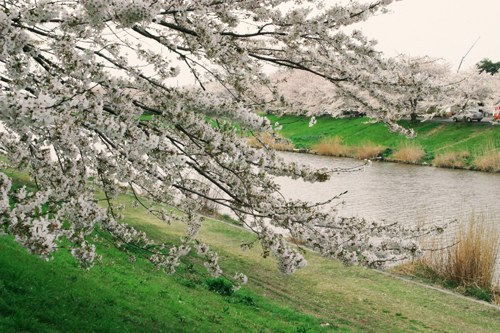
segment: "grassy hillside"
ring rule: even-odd
[[[208,289],[215,284],[213,279],[203,279],[197,283],[183,277],[187,271],[181,268],[179,275],[171,277],[152,270],[150,265],[140,262],[129,264],[126,255],[114,250],[99,249],[105,256],[104,265],[93,268],[89,273],[79,270],[73,259],[66,253],[60,253],[54,261],[47,263],[30,256],[9,238],[0,238],[0,247],[2,254],[0,261],[0,332],[210,332],[295,332],[296,327],[315,327],[311,332],[322,332],[318,319],[260,296],[247,289],[239,292],[235,295],[220,295]]]
[[[277,270],[271,258],[264,259],[258,247],[243,253],[239,248],[240,240],[251,240],[253,235],[231,225],[209,220],[199,236],[220,253],[220,264],[227,274],[244,271],[249,277],[248,285],[232,295],[220,281],[215,281],[206,274],[201,259],[194,254],[186,259],[178,274],[171,277],[155,270],[141,259],[129,264],[126,253],[99,244],[99,250],[104,256],[102,265],[94,267],[89,273],[79,270],[76,263],[64,248],[57,254],[55,261],[45,262],[29,255],[9,237],[0,237],[0,332],[336,332],[406,332],[410,331],[457,332],[500,332],[499,310],[358,267],[345,268],[339,262],[326,260],[310,252],[306,253],[309,266],[293,275],[285,276]],[[185,227],[178,222],[169,227],[141,210],[126,209],[125,221],[148,233],[152,238],[176,244]],[[119,200],[126,204],[131,202],[131,197],[124,195]],[[17,186],[28,180],[17,174]]]
[[[382,123],[366,124],[369,118],[357,118],[337,119],[329,117],[318,117],[317,122],[313,127],[309,127],[309,118],[303,117],[285,116],[278,118],[270,114],[268,117],[272,123],[279,122],[284,128],[279,132],[284,136],[292,140],[296,148],[305,148],[310,149],[324,138],[340,137],[344,145],[352,147],[369,143],[382,146],[390,151],[395,151],[410,139],[395,133],[390,133]],[[417,135],[416,139],[412,139],[412,143],[422,147],[426,154],[422,161],[432,162],[436,155],[443,155],[456,152],[464,154],[466,160],[462,167],[475,167],[475,159],[486,154],[497,153],[500,147],[500,127],[496,126],[465,123],[435,123],[427,122],[412,124],[408,121],[399,121],[400,125],[406,128],[413,128]]]

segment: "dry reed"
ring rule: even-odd
[[[197,199],[199,205],[198,210],[203,214],[210,216],[219,216],[219,206],[215,199],[223,197],[221,190],[213,187],[209,184],[207,180],[200,176],[196,175],[191,179],[189,181],[200,184],[201,185],[198,191],[200,194]]]
[[[301,246],[306,246],[307,244],[307,242],[298,238],[297,238],[293,236],[290,236],[285,238],[286,240],[287,241],[296,245]]]
[[[474,167],[476,170],[497,172],[500,171],[500,141],[492,139],[485,142],[481,145],[477,147],[474,147]]]
[[[290,140],[287,139],[278,134],[273,135],[268,133],[264,133],[264,135],[258,138],[254,136],[247,138],[247,144],[250,146],[260,148],[264,144],[271,148],[278,150],[292,150],[294,147]]]
[[[353,146],[351,147],[343,144],[343,139],[337,136],[335,137],[328,137],[323,139],[312,147],[312,150],[317,153],[322,155],[326,155],[346,157],[352,157],[360,159],[373,159],[381,155],[381,152],[386,148],[383,146],[377,145],[369,141],[369,142],[360,146]]]
[[[350,148],[344,145],[343,146],[342,138],[337,136],[333,137],[328,137],[324,138],[319,142],[312,146],[312,151],[321,155],[340,156],[351,156],[350,152]]]
[[[495,281],[495,265],[497,261],[500,248],[500,237],[496,226],[494,225],[493,220],[483,213],[478,215],[472,213],[469,221],[460,224],[455,234],[447,240],[441,238],[430,241],[428,245],[433,250],[429,252],[422,258],[418,260],[418,263],[425,267],[429,267],[449,281],[457,284],[464,288],[473,287],[485,288],[492,291]]]
[[[464,168],[468,165],[467,160],[471,155],[469,151],[463,151],[461,152],[449,152],[435,155],[434,165],[438,167],[455,168]]]
[[[425,152],[421,145],[413,141],[403,141],[399,146],[396,151],[393,155],[393,159],[396,161],[407,163],[415,164],[419,163],[426,153]]]
[[[487,171],[493,171],[495,172],[500,171],[500,151],[493,151],[495,152],[490,152],[480,156],[476,156],[474,162],[475,168],[476,170]]]
[[[353,147],[354,153],[354,157],[358,158],[359,159],[375,159],[376,157],[381,155],[383,150],[385,149],[385,147],[380,145],[377,145],[369,141],[369,142],[361,146],[359,146]]]
[[[216,202],[208,199],[204,197],[200,196],[198,199],[200,204],[200,212],[203,214],[210,216],[218,216],[219,214],[219,207]],[[217,197],[216,193],[218,192],[211,190],[209,192],[205,194],[208,197]]]

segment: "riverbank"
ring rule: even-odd
[[[430,165],[441,167],[465,169],[494,172],[500,171],[500,126],[480,126],[468,123],[442,123],[426,122],[413,124],[407,120],[402,120],[398,123],[405,128],[413,128],[417,135],[416,139],[407,139],[403,136],[395,133],[390,133],[382,123],[367,123],[369,118],[350,118],[338,119],[327,116],[318,117],[316,123],[313,127],[309,127],[310,118],[306,117],[285,116],[278,118],[273,115],[266,115],[272,123],[278,122],[282,127],[279,134],[291,140],[294,148],[325,155],[385,160],[393,162]]]
[[[221,267],[229,274],[244,272],[249,276],[249,283],[236,293],[232,294],[208,276],[202,259],[193,253],[185,259],[174,276],[168,276],[155,270],[138,256],[136,263],[129,263],[127,254],[102,244],[97,244],[98,250],[103,256],[103,264],[95,267],[88,273],[77,268],[78,264],[64,248],[57,253],[55,261],[45,262],[29,254],[9,237],[0,237],[0,331],[5,332],[187,332],[328,332],[332,331],[353,332],[405,332],[410,331],[491,332],[500,330],[500,321],[497,309],[392,277],[375,271],[357,267],[343,267],[340,262],[327,260],[310,251],[306,251],[307,267],[290,276],[284,275],[278,271],[272,258],[264,259],[258,246],[243,252],[239,248],[240,241],[253,241],[252,233],[209,218],[199,236],[219,253]],[[178,245],[180,236],[184,234],[186,225],[174,222],[170,227],[140,209],[131,209],[132,195],[121,195],[116,204],[125,203],[124,221],[145,232],[153,239]],[[31,183],[23,173],[13,173],[16,186]]]

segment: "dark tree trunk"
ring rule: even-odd
[[[417,113],[414,112],[410,114],[412,124],[413,123],[417,121]]]

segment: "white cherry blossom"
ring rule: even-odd
[[[63,238],[71,243],[71,252],[83,269],[91,268],[98,256],[95,252],[94,240],[103,241],[129,253],[130,262],[142,256],[167,274],[174,274],[181,258],[193,248],[206,258],[205,268],[215,277],[223,274],[217,254],[197,238],[204,219],[198,215],[201,198],[231,210],[262,245],[264,255],[271,254],[281,272],[289,274],[307,265],[303,255],[284,241],[285,234],[291,234],[322,255],[345,263],[377,267],[420,254],[419,245],[407,239],[433,230],[411,230],[399,226],[337,216],[336,212],[324,212],[320,204],[285,200],[273,180],[275,176],[285,176],[310,182],[324,181],[341,170],[317,169],[284,161],[270,148],[257,150],[248,146],[239,133],[248,131],[256,136],[272,131],[272,124],[255,112],[290,105],[264,72],[264,64],[306,71],[341,89],[344,96],[366,106],[374,118],[386,122],[393,130],[401,130],[395,123],[401,111],[390,107],[385,95],[371,87],[388,83],[384,70],[392,61],[384,59],[374,48],[375,43],[358,32],[346,35],[341,28],[386,11],[392,0],[380,0],[369,3],[350,2],[346,5],[334,5],[328,8],[319,0],[305,1],[311,9],[297,6],[285,12],[281,4],[302,2],[285,0],[220,1],[198,0],[86,0],[74,1],[6,0],[0,3],[0,121],[4,129],[0,134],[0,153],[9,160],[0,169],[0,232],[13,235],[29,252],[49,260]],[[115,204],[116,196],[126,191],[135,197],[134,208],[139,206],[168,224],[176,220],[187,224],[186,234],[178,244],[156,244],[144,233],[122,222],[121,206]],[[10,168],[28,172],[37,191],[12,191],[12,181],[2,172]],[[179,87],[171,82],[179,75],[191,75],[197,82],[197,89]],[[205,89],[207,81],[217,82],[226,90],[223,95]],[[239,272],[233,277],[236,289],[248,280]],[[175,214],[159,205],[178,208],[184,215]],[[189,70],[182,73],[178,60]],[[333,193],[330,202],[341,198]],[[262,89],[270,91],[269,99]]]

